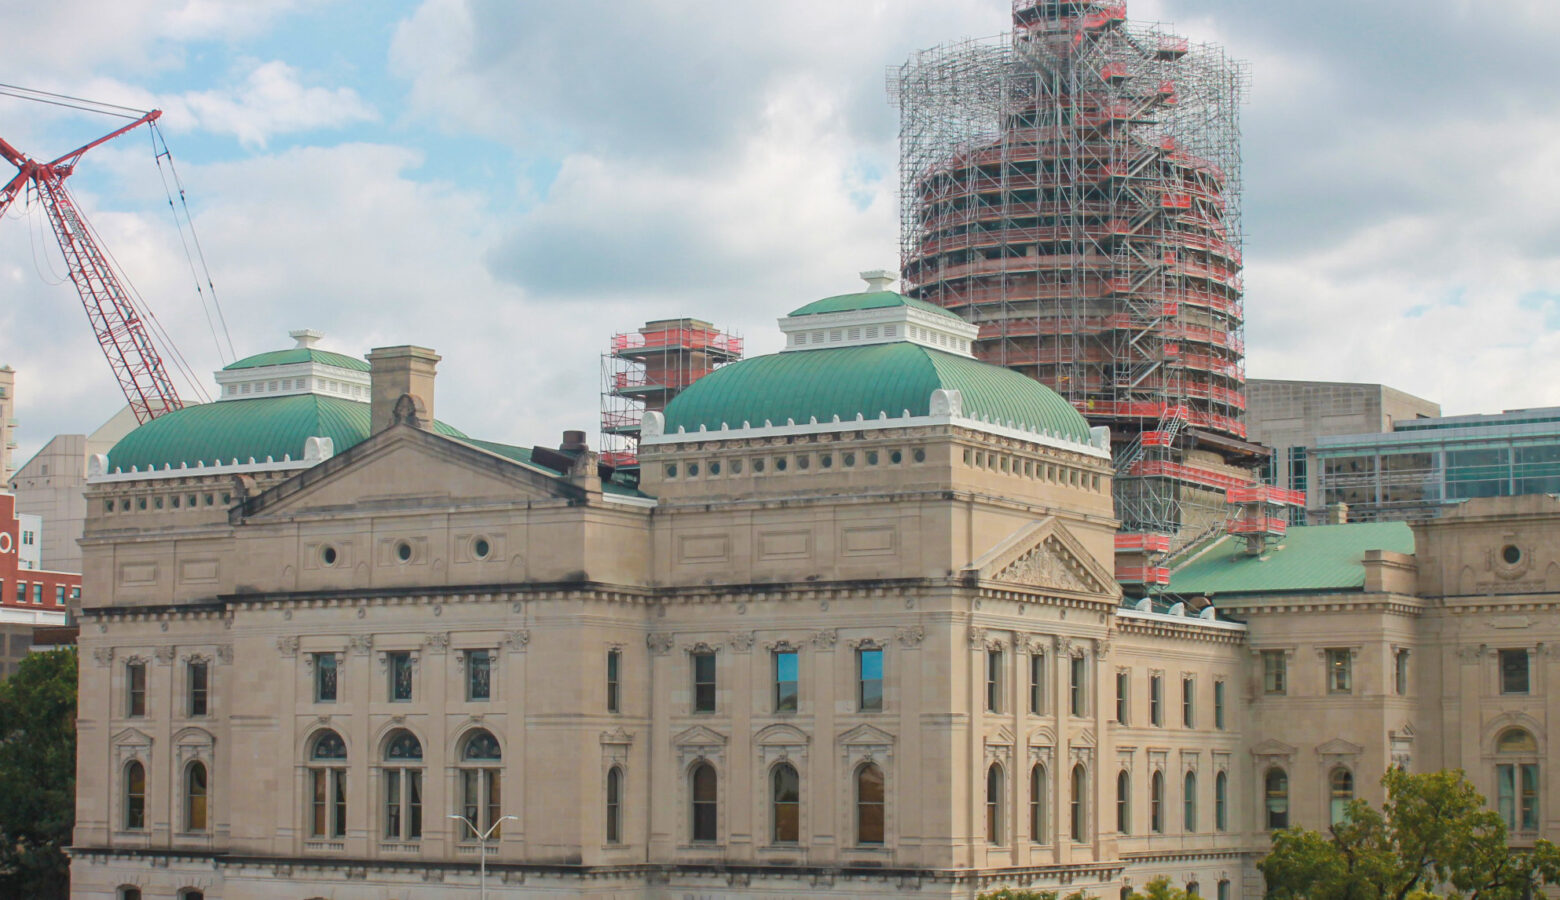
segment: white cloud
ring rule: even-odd
[[[378,119],[377,113],[350,88],[307,87],[300,82],[297,70],[284,62],[272,60],[256,66],[241,85],[232,89],[185,93],[166,105],[184,107],[185,116],[173,116],[173,120],[186,119],[194,127],[221,134],[231,134],[247,147],[262,149],[273,135],[323,128],[337,128]]]

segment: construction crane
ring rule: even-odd
[[[0,190],[0,216],[29,188],[35,191],[56,238],[97,339],[138,422],[142,423],[184,406],[135,301],[96,240],[64,183],[85,153],[136,128],[156,122],[162,111],[153,109],[116,130],[46,163],[31,159],[0,137],[0,156],[19,170]]]

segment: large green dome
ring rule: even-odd
[[[910,342],[899,342],[779,353],[733,363],[697,380],[666,407],[664,433],[707,431],[774,424],[843,421],[887,417],[930,416],[931,394],[938,389],[960,391],[963,416],[1045,433],[1077,443],[1091,443],[1090,426],[1081,414],[1051,389],[1017,372]]]
[[[370,431],[370,406],[366,403],[314,393],[212,402],[170,412],[142,425],[120,440],[108,454],[108,472],[121,471],[191,467],[203,462],[206,466],[266,461],[268,456],[278,463],[288,456],[293,460],[303,460],[305,443],[309,437],[329,437],[337,454],[369,437]],[[460,431],[436,421],[435,430],[450,437],[465,438]]]

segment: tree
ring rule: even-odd
[[[0,897],[66,898],[69,885],[68,860],[62,850],[70,841],[74,822],[77,666],[76,651],[68,649],[28,654],[13,675],[0,682]]]
[[[979,900],[1058,900],[1059,895],[1057,891],[1004,888],[997,891],[979,894]],[[1062,900],[1098,900],[1079,890],[1066,895]]]
[[[1548,840],[1539,840],[1532,849],[1513,849],[1508,845],[1506,825],[1458,770],[1412,774],[1393,768],[1383,778],[1388,800],[1379,812],[1360,799],[1351,802],[1342,821],[1331,827],[1328,835],[1295,827],[1276,832],[1270,853],[1258,863],[1272,900],[1418,900],[1422,898],[1466,898],[1470,900],[1527,900],[1543,885],[1560,882],[1560,852]]]
[[[1159,876],[1146,883],[1142,891],[1134,891],[1130,896],[1129,900],[1200,900],[1199,895],[1173,886],[1167,876]]]

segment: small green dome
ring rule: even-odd
[[[1008,369],[909,342],[899,342],[779,353],[732,363],[701,378],[671,401],[665,411],[664,433],[708,431],[749,426],[805,424],[815,417],[819,423],[881,417],[928,416],[932,392],[939,389],[960,391],[963,416],[1038,431],[1078,443],[1091,443],[1090,426],[1081,414],[1054,391],[1032,379]]]
[[[308,363],[366,372],[370,371],[370,366],[366,361],[342,354],[305,347],[296,347],[262,353],[241,359],[224,367],[225,371]]]
[[[906,297],[898,293],[889,291],[870,291],[866,292],[839,295],[818,300],[792,311],[789,316],[793,317],[896,307],[907,307],[921,310],[963,322],[957,314],[927,301]]]
[[[267,460],[303,459],[306,439],[317,436],[330,438],[337,454],[370,436],[370,404],[315,394],[302,394],[271,397],[221,401],[187,407],[161,416],[138,427],[115,444],[108,456],[108,471],[129,472],[133,466],[143,471],[203,463],[207,466]],[[435,431],[458,439],[466,436],[450,426],[436,422]]]

